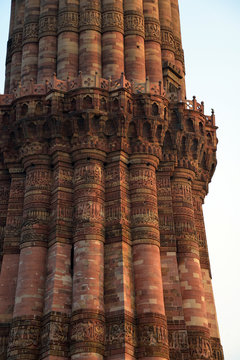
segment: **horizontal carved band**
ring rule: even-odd
[[[131,345],[132,346],[137,346],[137,330],[136,325],[134,319],[128,316],[121,314],[118,316],[116,316],[109,320],[109,323],[107,320],[106,329],[106,343],[108,346],[112,346],[116,347],[116,343],[120,348],[123,344],[127,343]]]
[[[105,32],[110,31],[114,31],[123,33],[124,31],[124,20],[123,13],[119,11],[115,10],[108,10],[110,11],[105,11],[102,15],[102,31]]]
[[[220,342],[220,339],[216,338],[211,338],[212,355],[212,358],[215,360],[224,360],[224,357],[223,350],[222,346]]]
[[[57,32],[57,20],[56,16],[52,15],[48,15],[40,17],[39,24],[39,38],[43,37],[44,36],[56,36]]]
[[[142,14],[134,11],[126,11],[124,14],[124,20],[125,35],[139,35],[143,37],[145,36],[144,18]]]
[[[150,41],[161,42],[161,36],[160,25],[159,21],[154,18],[146,17],[145,18],[145,40]]]
[[[189,348],[187,331],[185,330],[177,330],[175,331],[170,331],[169,334],[169,348],[172,349],[176,350],[183,351],[187,350]]]
[[[102,19],[101,12],[97,10],[93,9],[85,9],[80,12],[79,26],[79,30],[81,31],[88,30],[95,30],[101,32],[102,23]]]
[[[68,341],[69,317],[67,315],[58,313],[51,312],[45,316],[43,320],[43,324],[41,336],[41,344],[45,351],[63,351],[67,353],[68,347]]]
[[[7,359],[7,350],[9,335],[10,325],[7,323],[1,323],[0,326],[0,359]]]
[[[163,29],[161,29],[161,44],[162,50],[169,50],[174,52],[175,46],[175,42],[174,37],[171,31]]]
[[[164,358],[169,358],[168,339],[168,335],[166,317],[160,314],[147,314],[143,317],[138,319],[138,358],[149,356],[158,356]]]
[[[25,44],[31,42],[38,42],[38,22],[32,22],[24,25],[23,34],[23,44]]]
[[[12,36],[12,40],[11,49],[12,54],[19,51],[22,51],[22,46],[23,34],[22,30],[17,30],[19,31],[14,32]]]
[[[212,350],[211,346],[210,339],[204,335],[192,332],[188,332],[188,336],[190,353],[191,359],[201,359],[208,360],[211,358],[212,354]]]
[[[59,14],[58,21],[58,34],[61,34],[59,33],[67,31],[74,32],[78,32],[79,24],[79,15],[77,12],[69,11],[64,11]]]
[[[10,333],[8,351],[8,356],[14,355],[17,353],[21,353],[24,351],[25,354],[37,354],[39,346],[40,338],[40,331],[41,323],[40,319],[36,318],[24,318],[20,319],[18,318],[13,321],[12,327]]]
[[[71,354],[83,352],[92,352],[92,347],[94,347],[94,352],[102,354],[104,353],[105,335],[105,323],[104,318],[102,314],[92,313],[83,313],[75,313],[72,318],[71,327],[70,337],[71,343]]]

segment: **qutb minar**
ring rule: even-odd
[[[211,275],[202,207],[216,164],[216,149],[217,143],[214,111],[209,117],[204,112],[204,103],[186,99],[184,57],[182,49],[178,0],[12,0],[10,27],[6,64],[5,93],[0,96],[0,240],[1,262],[0,289],[0,360],[223,360],[211,282]]]

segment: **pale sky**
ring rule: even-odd
[[[218,166],[209,189],[209,194],[205,200],[204,211],[213,280],[214,291],[222,343],[224,348],[225,360],[240,360],[240,225],[240,197],[239,193],[240,179],[240,114],[239,110],[240,100],[239,90],[240,80],[240,0],[180,0],[183,46],[185,50],[187,94],[189,100],[195,94],[199,102],[204,100],[207,115],[211,113],[211,108],[214,108],[216,115],[216,124],[219,128],[217,133],[219,141],[217,154]],[[10,0],[1,0],[0,27],[0,93],[3,93],[5,52],[8,33],[8,25]]]

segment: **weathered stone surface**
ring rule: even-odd
[[[211,281],[211,275],[202,209],[202,204],[215,169],[217,140],[214,111],[210,116],[204,115],[204,103],[198,103],[195,97],[190,101],[185,99],[184,60],[181,39],[178,0],[93,0],[13,0],[7,55],[5,93],[0,98],[0,360],[124,360],[194,360],[223,360],[223,351],[220,342]]]

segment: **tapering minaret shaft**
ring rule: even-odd
[[[57,70],[56,64],[57,50],[57,22],[58,4],[58,0],[41,0],[40,7],[39,33],[39,42],[38,65],[38,77],[37,82],[42,84],[45,80],[49,80]]]
[[[65,80],[68,78],[72,79],[77,77],[78,73],[78,54],[79,36],[78,32],[79,18],[79,0],[59,0],[58,25],[58,36],[57,59],[57,76],[61,79]]]
[[[103,21],[102,26],[102,55],[103,77],[107,79],[110,77],[114,80],[120,78],[122,72],[124,72],[124,29],[123,6],[123,0],[102,0],[102,17]]]
[[[145,25],[145,50],[146,72],[146,76],[149,78],[150,82],[162,82],[162,67],[161,48],[160,44],[161,40],[160,26],[159,17],[159,13],[158,0],[154,0],[150,2],[147,0],[143,0],[144,19]]]
[[[162,52],[162,57],[163,65],[164,67],[165,62],[175,63],[174,47],[174,40],[172,26],[171,0],[159,0],[159,14],[160,20],[161,34],[162,42],[161,46]]]
[[[12,47],[12,38],[14,26],[15,8],[16,0],[12,0],[11,5],[11,13],[9,31],[9,39],[7,45],[6,63],[5,76],[5,84],[4,93],[6,94],[10,92],[10,83],[11,69],[12,53],[11,55]]]
[[[11,48],[12,58],[11,64],[10,87],[10,93],[16,87],[17,87],[21,80],[21,76],[22,54],[22,46],[23,30],[24,18],[25,0],[16,0],[15,7],[14,23],[12,37],[12,44]]]
[[[181,74],[182,78],[181,81],[182,95],[184,99],[186,94],[185,85],[185,72],[184,59],[184,55],[182,47],[181,31],[180,22],[180,16],[179,9],[178,0],[171,0],[172,25],[174,37],[175,49],[175,64],[178,69],[180,69]]]
[[[95,75],[97,72],[101,77],[102,73],[102,59],[101,30],[102,17],[101,14],[101,1],[99,0],[94,1],[88,0],[80,0],[80,18],[79,29],[80,33],[79,58],[79,70],[84,74],[88,74]]]
[[[125,71],[127,79],[131,81],[132,80],[137,83],[142,83],[146,81],[145,56],[145,50],[144,41],[145,33],[143,11],[143,1],[134,0],[130,1],[124,0],[124,17],[125,39],[125,47],[124,51],[125,61]]]
[[[40,0],[25,0],[24,22],[23,35],[22,59],[21,74],[21,82],[23,85],[27,83],[31,80],[35,83],[37,82],[38,64],[38,31],[40,8]]]

